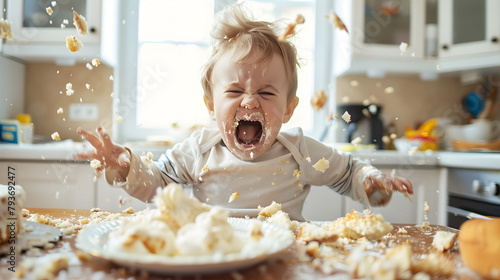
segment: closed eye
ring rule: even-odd
[[[259,95],[263,97],[264,99],[268,99],[277,95],[271,92],[263,91],[258,93],[260,94]]]
[[[243,91],[239,90],[228,90],[224,92],[226,93],[225,94],[230,97],[235,97],[239,96],[244,93]]]

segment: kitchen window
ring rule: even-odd
[[[203,102],[203,93],[201,85],[201,67],[209,57],[210,47],[210,29],[213,23],[214,13],[232,0],[168,0],[140,0],[138,9],[137,68],[132,70],[137,71],[136,90],[121,91],[119,100],[134,100],[134,102],[128,102],[124,113],[122,104],[118,104],[116,115],[124,114],[124,123],[116,127],[121,139],[116,140],[125,142],[143,140],[148,137],[162,140],[162,136],[175,138],[179,135],[186,136],[184,132],[193,126],[201,125],[208,126],[212,122]],[[298,50],[300,59],[298,96],[300,101],[292,119],[283,128],[300,126],[307,132],[313,129],[313,110],[309,103],[314,90],[314,73],[315,65],[314,56],[315,34],[315,1],[311,0],[298,1],[286,0],[273,1],[269,0],[257,0],[255,1],[244,1],[251,9],[253,16],[260,20],[273,21],[281,18],[283,26],[294,21],[297,14],[302,14],[306,19],[306,24],[298,26],[298,33],[294,42]]]

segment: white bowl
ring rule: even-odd
[[[422,140],[414,139],[409,139],[399,138],[394,140],[394,144],[398,152],[404,154],[408,154],[411,152],[417,151],[422,146],[423,142]]]

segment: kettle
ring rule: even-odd
[[[359,136],[362,140],[361,143],[366,144],[375,144],[377,149],[383,149],[384,145],[382,138],[384,134],[384,128],[382,120],[380,119],[380,115],[382,108],[380,105],[372,104],[368,105],[358,104],[343,104],[337,106],[337,111],[340,116],[346,112],[349,114],[351,119],[350,122],[341,121],[343,124],[338,138],[340,142],[346,142],[350,143]]]

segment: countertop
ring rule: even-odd
[[[426,152],[418,152],[411,154],[403,154],[396,151],[380,150],[362,150],[351,152],[353,156],[367,161],[373,165],[382,167],[413,166],[419,166],[423,168],[442,167],[465,168],[479,169],[500,170],[500,153],[496,152],[454,152],[448,151]],[[82,142],[75,142],[71,140],[54,142],[43,144],[0,144],[0,161],[45,161],[50,160],[75,162],[74,155],[75,153],[84,151],[92,148],[88,143]],[[133,146],[132,149],[140,154],[148,152],[152,152],[156,159],[169,147],[159,146]]]
[[[328,267],[333,263],[325,259],[315,258],[315,261],[306,255],[303,243],[297,242],[280,254],[271,257],[249,267],[231,271],[218,272],[212,275],[154,275],[146,272],[135,272],[115,265],[103,258],[86,256],[79,251],[76,242],[77,234],[64,235],[55,247],[50,249],[43,249],[30,256],[25,253],[17,255],[0,257],[0,279],[11,279],[14,273],[7,268],[14,266],[17,271],[22,271],[21,267],[26,263],[24,279],[32,279],[33,274],[41,271],[29,271],[29,262],[36,268],[42,268],[50,264],[50,260],[55,256],[64,256],[69,259],[69,266],[58,275],[57,279],[100,279],[104,280],[113,279],[188,279],[192,280],[199,279],[218,279],[223,280],[246,279],[295,279],[299,280],[306,279],[352,279],[349,273],[340,266],[333,270],[326,269],[327,273],[323,273],[317,267],[318,261],[323,262]],[[377,244],[408,244],[412,247],[413,255],[417,259],[425,257],[434,250],[431,245],[433,237],[438,230],[457,232],[456,230],[440,226],[431,226],[427,228],[421,228],[411,225],[393,224],[394,230],[380,240]],[[29,209],[30,215],[37,214],[52,218],[59,218],[69,223],[73,220],[77,221],[81,218],[90,216],[90,210],[54,209]],[[481,279],[463,265],[457,245],[441,257],[448,259],[452,268],[451,272],[453,279]],[[374,257],[385,253],[383,246],[375,247],[374,243],[365,250],[374,250]],[[444,272],[444,269],[438,268],[430,279],[444,279],[436,275]],[[346,254],[356,244],[346,246]],[[5,258],[14,259],[14,264],[8,262]]]

